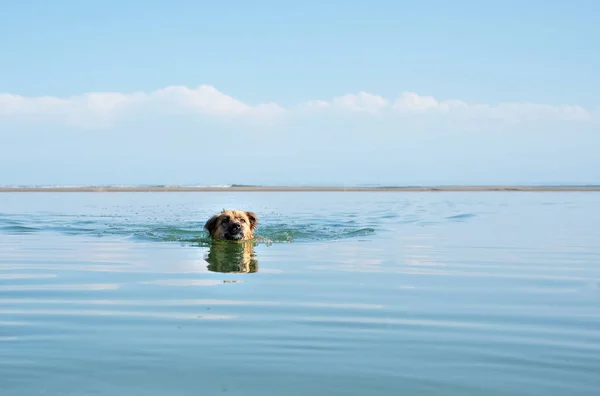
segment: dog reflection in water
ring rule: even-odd
[[[230,273],[253,273],[258,271],[258,263],[255,257],[254,249],[255,241],[241,241],[237,242],[223,241],[213,241],[208,254],[204,259],[208,264],[208,270],[213,272]]]

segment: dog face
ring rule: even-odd
[[[222,212],[210,218],[206,223],[204,227],[209,232],[211,239],[224,240],[229,240],[236,241],[252,239],[254,231],[258,222],[256,215],[252,212],[233,210],[223,210]]]

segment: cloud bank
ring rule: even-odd
[[[146,115],[199,115],[228,120],[242,120],[254,122],[276,122],[291,116],[308,116],[320,114],[360,114],[374,116],[405,117],[409,116],[446,117],[458,117],[470,119],[490,119],[514,121],[527,120],[560,120],[583,121],[598,119],[599,112],[576,105],[554,105],[527,103],[474,104],[459,100],[439,100],[431,96],[424,96],[406,91],[391,99],[365,92],[342,95],[329,100],[313,100],[291,107],[285,108],[275,103],[247,104],[208,85],[202,85],[195,88],[172,86],[150,92],[121,93],[115,92],[97,92],[63,98],[49,96],[39,97],[27,97],[11,94],[0,94],[0,120],[9,118],[32,121],[42,121],[53,120],[69,124],[93,126],[129,117],[142,117]]]

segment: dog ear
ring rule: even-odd
[[[246,214],[248,217],[250,224],[251,229],[253,230],[255,229],[258,222],[258,220],[256,214],[252,212],[246,212]]]
[[[213,232],[217,224],[218,215],[215,215],[212,217],[205,223],[204,228],[212,235]]]

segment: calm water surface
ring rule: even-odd
[[[600,379],[600,193],[312,193],[0,193],[0,387],[2,396],[58,395],[456,395],[599,395]],[[260,219],[257,245],[210,245],[202,226],[208,217],[223,208],[242,208],[255,211]]]

